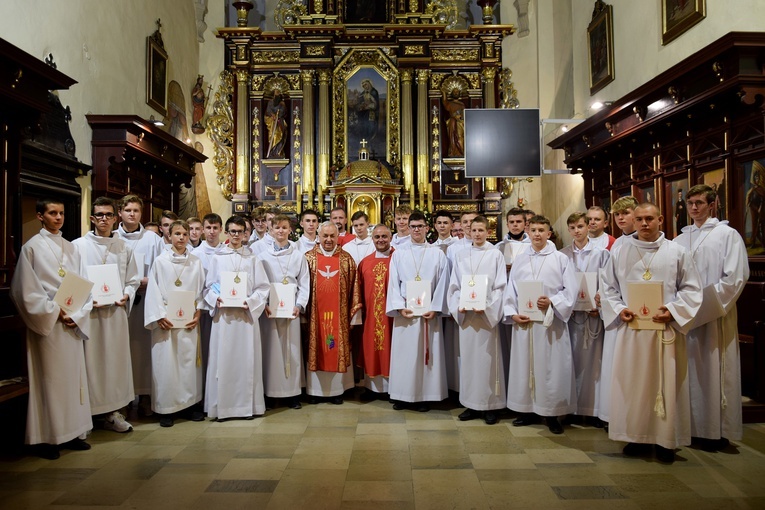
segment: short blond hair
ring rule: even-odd
[[[632,196],[625,196],[618,199],[612,204],[611,211],[612,214],[626,211],[628,209],[634,210],[639,204],[636,198]]]

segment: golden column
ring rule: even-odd
[[[413,131],[412,118],[410,112],[412,112],[412,101],[411,88],[413,75],[411,69],[403,69],[400,71],[401,81],[401,127],[402,131],[401,146],[401,162],[404,181],[404,190],[411,190],[413,182],[414,166],[413,135]]]
[[[428,172],[429,168],[428,105],[428,80],[430,71],[427,69],[417,69],[417,88],[418,98],[417,121],[417,180],[419,192],[419,206],[421,210],[425,209],[426,194],[430,194],[428,190],[429,185]],[[412,189],[410,197],[410,204],[414,209],[414,194]]]
[[[318,145],[318,173],[317,192],[318,212],[323,215],[324,209],[324,191],[329,182],[330,152],[330,122],[329,99],[329,93],[331,78],[331,74],[329,70],[323,69],[318,71],[319,85],[319,122]]]
[[[495,67],[487,67],[482,69],[481,73],[483,85],[483,90],[484,108],[496,108],[495,95],[495,79],[497,71]],[[497,192],[497,178],[484,178],[484,192]]]
[[[249,166],[250,156],[249,124],[248,120],[249,106],[248,72],[245,68],[236,70],[237,86],[236,96],[237,98],[236,107],[236,162],[236,194],[248,194],[250,191],[250,183],[251,179]]]
[[[315,169],[314,162],[314,107],[313,86],[314,70],[302,70],[301,73],[303,88],[303,117],[302,121],[303,133],[303,152],[302,156],[303,166],[303,178],[301,194],[307,192],[307,208],[313,208],[314,188],[314,173]],[[297,200],[302,201],[302,196],[297,196]]]

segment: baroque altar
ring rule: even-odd
[[[400,203],[428,212],[438,209],[481,212],[489,217],[492,237],[496,236],[496,220],[501,211],[497,179],[467,179],[464,174],[464,108],[518,107],[508,70],[501,69],[501,44],[504,37],[514,32],[514,26],[491,24],[492,1],[484,1],[484,24],[458,28],[455,0],[386,0],[369,13],[359,9],[360,2],[311,0],[306,3],[282,0],[277,8],[276,20],[281,30],[271,32],[247,26],[247,2],[239,2],[239,27],[218,29],[218,37],[225,40],[225,64],[208,123],[215,148],[214,160],[219,184],[235,213],[248,213],[255,204],[271,205],[296,214],[309,207],[324,213],[335,207],[367,211],[372,222],[383,222]]]

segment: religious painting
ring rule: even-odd
[[[668,239],[673,239],[680,234],[682,229],[690,223],[686,201],[687,193],[689,186],[687,177],[686,177],[667,182],[666,190],[665,205],[662,209],[666,230],[665,234]]]
[[[348,161],[356,160],[359,149],[363,146],[369,151],[370,159],[385,159],[387,152],[388,95],[388,85],[386,80],[376,69],[369,67],[362,67],[346,80],[346,116]]]
[[[714,204],[715,208],[712,214],[722,221],[728,219],[727,208],[726,193],[725,168],[721,168],[701,173],[698,179],[698,184],[704,184],[713,188],[717,194],[717,197]]]
[[[389,0],[346,0],[344,7],[344,22],[347,24],[384,24],[389,22],[388,9]]]
[[[652,203],[657,204],[656,194],[653,181],[649,181],[651,182],[641,184],[636,186],[634,192],[634,196],[639,203],[648,202]]]
[[[152,36],[147,37],[147,79],[146,83],[147,97],[147,104],[153,108],[163,116],[167,114],[166,105],[167,67],[168,55],[160,43]]]
[[[596,12],[588,28],[588,46],[590,89],[591,96],[614,80],[613,22],[612,7],[599,1],[596,5]],[[598,7],[602,10],[597,12]]]
[[[665,45],[674,40],[693,26],[705,18],[705,0],[661,0],[662,10],[662,45]]]
[[[743,163],[743,182],[745,206],[744,211],[744,230],[743,235],[747,248],[747,252],[749,256],[765,254],[765,158]]]

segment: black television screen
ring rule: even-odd
[[[541,175],[540,145],[540,122],[539,109],[465,109],[465,176],[470,177],[521,177]]]

